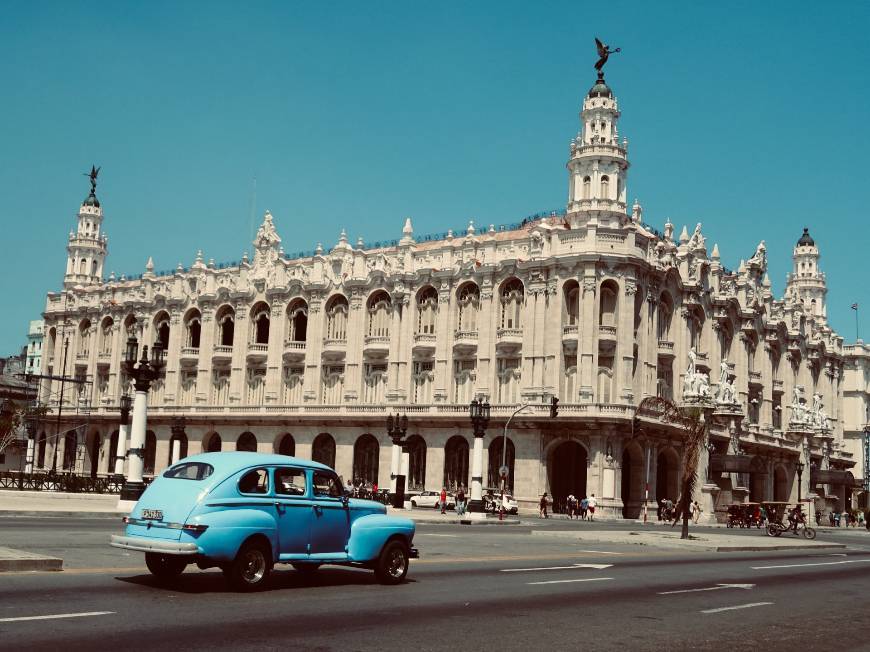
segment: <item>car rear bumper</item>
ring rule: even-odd
[[[152,552],[164,554],[179,555],[195,555],[199,553],[198,546],[194,543],[184,543],[175,541],[133,536],[119,535],[112,535],[110,545],[114,547],[145,552]]]

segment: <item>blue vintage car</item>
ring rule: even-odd
[[[411,519],[387,516],[385,506],[377,502],[347,497],[339,477],[330,467],[311,461],[280,455],[240,452],[222,452],[189,456],[168,468],[148,486],[127,518],[125,534],[112,536],[111,546],[144,552],[147,568],[162,580],[180,575],[188,564],[195,563],[200,569],[219,566],[233,589],[251,590],[264,586],[274,563],[289,563],[299,572],[313,573],[321,564],[339,564],[373,569],[381,582],[394,585],[405,580],[411,558],[417,557],[417,551],[412,545],[416,527]]]

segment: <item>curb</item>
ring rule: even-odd
[[[788,545],[788,544],[773,546],[719,546],[715,548],[714,552],[733,552],[756,551],[766,551],[770,550],[774,551],[789,550],[807,550],[830,549],[842,549],[848,546],[844,544],[831,544],[822,543],[818,544],[812,544],[800,545],[796,544]]]
[[[63,560],[59,558],[45,556],[19,550],[8,548],[0,548],[0,573],[5,572],[40,571],[62,571]]]
[[[127,512],[99,512],[77,511],[10,510],[0,510],[0,518],[33,517],[60,518],[89,518],[116,519],[120,521],[122,517],[127,515]]]

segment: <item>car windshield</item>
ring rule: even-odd
[[[214,470],[213,466],[209,464],[200,462],[186,462],[171,467],[164,472],[163,477],[168,478],[191,480],[202,480],[210,476]]]

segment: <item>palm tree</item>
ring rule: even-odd
[[[689,539],[690,504],[697,480],[699,456],[705,440],[705,424],[701,419],[701,407],[681,408],[670,400],[658,397],[646,397],[637,408],[637,416],[656,418],[661,421],[678,427],[684,432],[684,450],[681,463],[682,481],[681,493],[677,504],[675,521],[682,517],[681,539]]]

